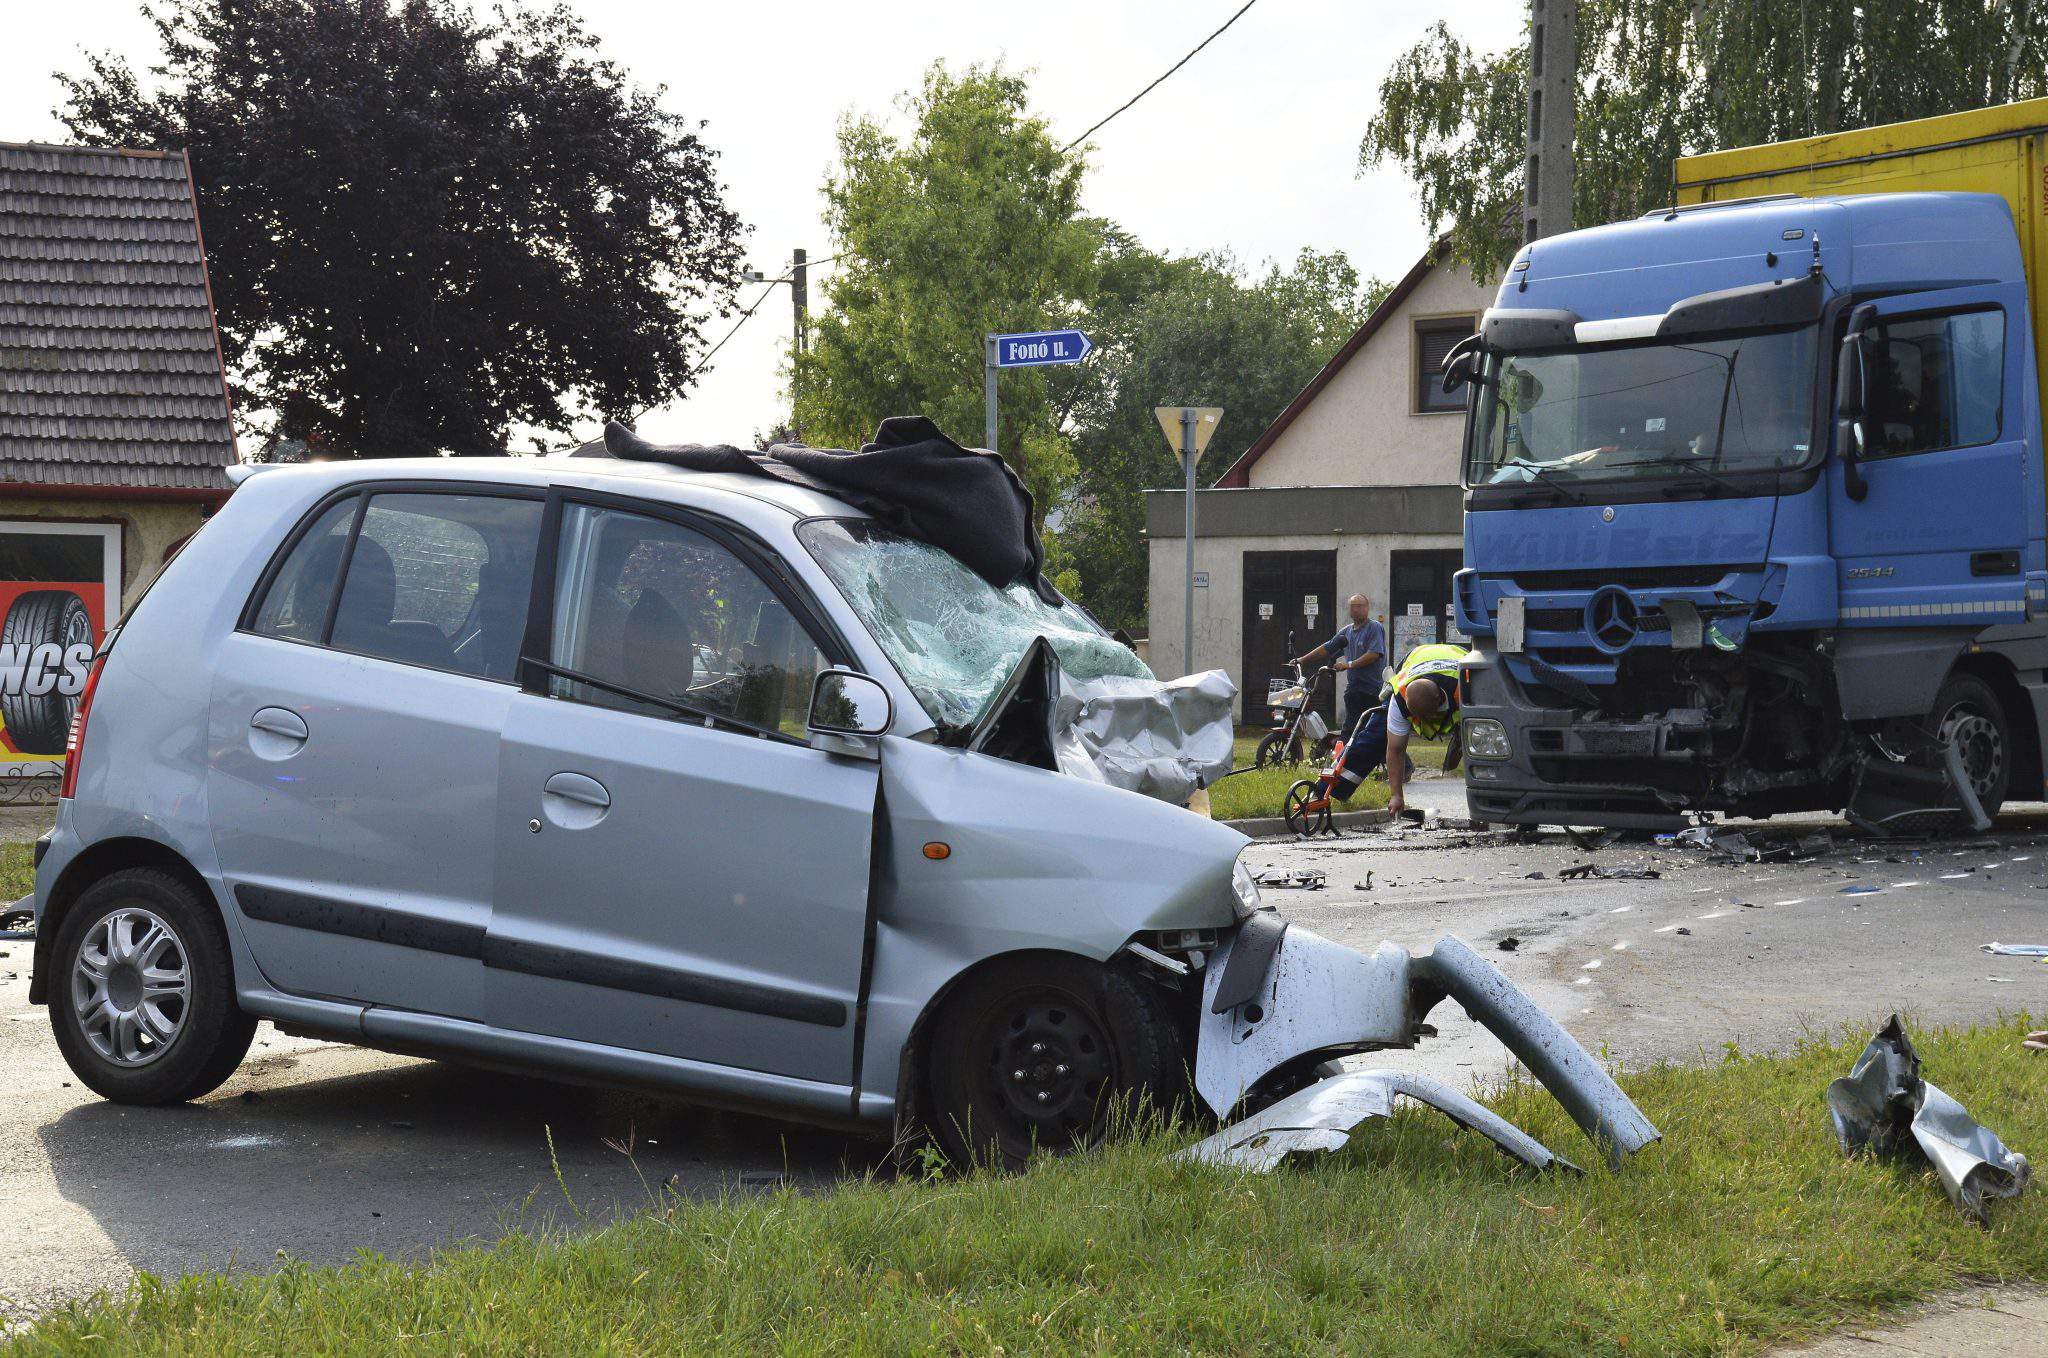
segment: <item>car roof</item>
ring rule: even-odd
[[[696,472],[663,463],[606,458],[556,456],[502,457],[360,459],[298,466],[251,464],[230,469],[230,479],[238,484],[259,472],[318,476],[336,487],[358,481],[411,480],[483,481],[500,484],[597,486],[658,501],[706,506],[723,497],[735,496],[783,510],[793,517],[869,517],[836,497],[766,476]]]

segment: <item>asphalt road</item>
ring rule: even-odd
[[[224,1089],[194,1106],[141,1110],[105,1104],[75,1083],[50,1040],[45,1011],[26,1004],[28,944],[0,946],[0,1324],[97,1287],[122,1285],[137,1268],[167,1275],[217,1265],[266,1266],[281,1252],[312,1261],[340,1260],[360,1248],[407,1254],[520,1225],[572,1227],[648,1201],[649,1187],[672,1179],[687,1193],[752,1192],[786,1174],[812,1185],[880,1166],[886,1149],[877,1143],[648,1099],[309,1042],[262,1028],[249,1062]],[[1304,926],[1368,948],[1384,937],[1421,951],[1449,932],[1473,942],[1589,1044],[1629,1064],[1719,1057],[1723,1042],[1779,1046],[1811,1031],[1874,1027],[1896,1007],[1920,1025],[1974,1021],[2025,1008],[2048,1014],[2048,966],[1979,952],[1980,942],[2048,942],[2048,811],[2006,817],[1993,837],[1903,849],[1845,840],[1839,851],[1811,864],[1737,866],[1682,852],[1618,846],[1588,856],[1554,836],[1532,845],[1444,830],[1357,833],[1315,845],[1265,841],[1251,851],[1256,867],[1313,867],[1329,874],[1322,891],[1272,889],[1267,898]],[[1466,1080],[1499,1071],[1506,1054],[1447,1004],[1433,1017],[1444,1032],[1421,1051],[1360,1058]],[[1585,861],[1658,870],[1652,881],[1560,881],[1560,869]],[[1455,781],[1418,783],[1413,802],[1459,808]]]

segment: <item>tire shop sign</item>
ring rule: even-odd
[[[117,609],[121,576],[121,531],[118,525],[0,519],[0,774],[54,773],[61,764],[68,729],[96,649],[108,627],[110,602]]]

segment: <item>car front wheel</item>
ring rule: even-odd
[[[1063,1153],[1098,1141],[1121,1111],[1171,1109],[1188,1085],[1187,1062],[1164,990],[1082,958],[1034,956],[1000,960],[962,985],[933,1018],[927,1078],[931,1131],[954,1162],[1020,1170],[1035,1150]]]
[[[90,886],[64,918],[51,953],[50,1012],[55,1038],[69,1066],[83,1083],[106,1098],[122,1103],[161,1104],[195,1099],[218,1087],[236,1068],[250,1045],[256,1022],[236,1004],[226,935],[217,913],[178,877],[157,869],[135,868],[113,873]]]

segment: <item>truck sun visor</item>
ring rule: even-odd
[[[1824,296],[1822,276],[1810,273],[1796,279],[1770,281],[1700,294],[1670,306],[1656,332],[1660,339],[1705,334],[1728,334],[1746,330],[1767,329],[1815,323],[1820,317]]]
[[[605,428],[605,450],[614,459],[662,462],[694,471],[736,473],[777,479],[834,496],[869,514],[900,534],[941,547],[997,588],[1025,581],[1048,603],[1058,607],[1061,597],[1042,576],[1044,553],[1037,530],[1032,497],[1014,471],[994,452],[966,448],[945,435],[925,416],[899,416],[882,420],[874,439],[856,451],[779,443],[759,452],[730,445],[654,445],[615,420]]]

